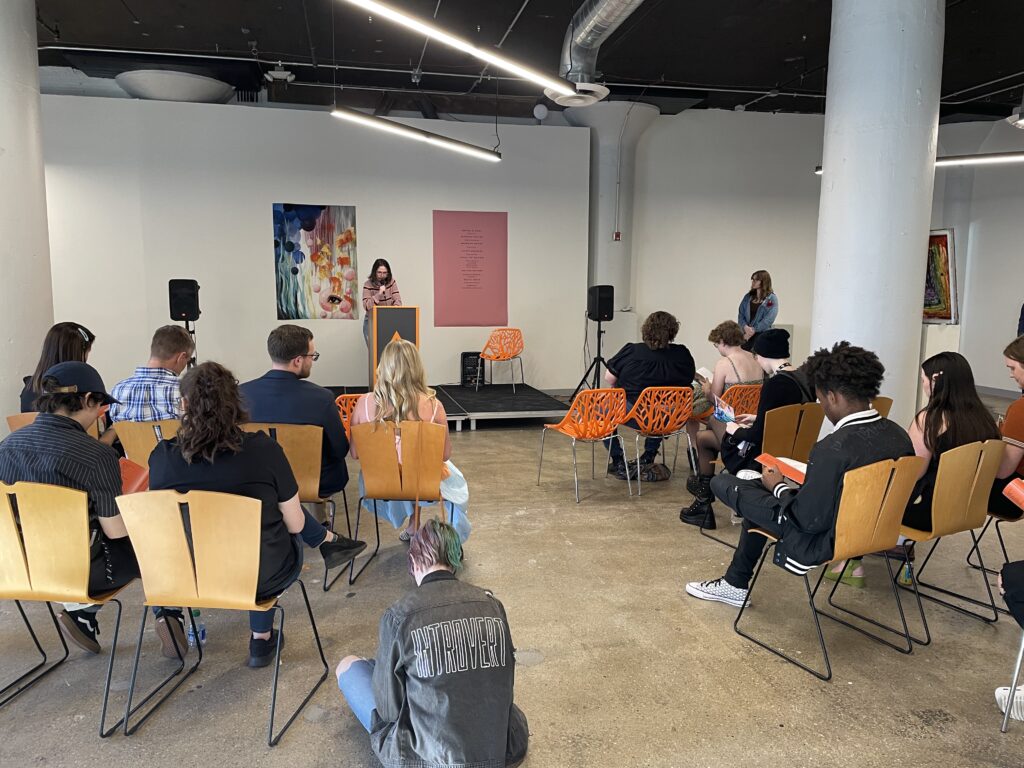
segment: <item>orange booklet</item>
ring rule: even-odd
[[[119,459],[122,481],[122,493],[127,494],[139,492],[148,490],[149,470],[131,461],[123,457]]]
[[[1004,487],[1003,495],[1020,508],[1024,509],[1024,479],[1015,479]]]
[[[785,477],[797,483],[802,485],[805,479],[807,464],[786,458],[778,457],[778,458],[766,453],[762,453],[755,460],[763,466],[772,468],[778,471]]]

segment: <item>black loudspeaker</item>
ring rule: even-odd
[[[479,366],[480,354],[475,352],[461,352],[460,370],[460,382],[462,387],[475,387],[477,383],[477,379],[478,375],[483,377],[483,369]],[[485,383],[482,379],[481,384]]]
[[[614,287],[610,285],[595,285],[588,288],[587,313],[588,318],[593,321],[609,321],[613,319]]]
[[[201,313],[199,305],[199,285],[196,280],[186,279],[171,279],[169,283],[169,297],[170,319],[177,321],[197,321]]]

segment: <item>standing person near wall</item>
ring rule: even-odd
[[[772,282],[770,274],[764,270],[757,270],[751,276],[751,288],[741,301],[738,313],[738,323],[743,331],[744,337],[749,344],[754,336],[772,327],[779,311],[779,301],[772,288]]]
[[[362,301],[365,312],[363,327],[364,339],[369,347],[369,339],[370,321],[374,306],[402,306],[402,301],[400,292],[391,270],[389,263],[383,259],[378,259],[374,261],[369,277],[363,286]]]
[[[86,362],[96,337],[90,330],[75,322],[60,322],[51,327],[44,338],[40,358],[32,375],[24,377],[24,387],[20,397],[21,413],[37,411],[34,401],[42,394],[41,384],[44,372],[61,362]]]

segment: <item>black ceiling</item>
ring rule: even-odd
[[[380,110],[415,109],[429,115],[447,112],[528,116],[542,95],[540,87],[513,79],[477,78],[483,66],[473,58],[433,42],[424,48],[424,38],[338,0],[37,0],[41,65],[72,66],[92,76],[111,77],[129,68],[174,68],[214,76],[248,92],[267,84],[262,75],[279,60],[297,77],[290,85],[275,83],[268,94],[271,101],[319,104],[341,103]],[[610,86],[613,98],[643,98],[671,113],[695,103],[694,108],[744,108],[754,111],[821,113],[824,103],[831,3],[827,0],[647,0],[600,49],[597,80]],[[942,90],[944,120],[1004,118],[1021,101],[1024,88],[1024,54],[1018,41],[1024,28],[1024,3],[1017,0],[948,0]],[[501,52],[548,73],[557,74],[562,39],[579,0],[390,0],[394,6],[429,19],[437,10],[436,23],[482,47],[494,47],[506,36]],[[58,50],[55,46],[115,49],[128,53]]]

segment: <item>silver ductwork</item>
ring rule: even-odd
[[[586,0],[575,13],[566,32],[562,49],[560,68],[560,75],[568,81],[576,83],[591,83],[594,79],[599,48],[624,21],[642,4],[644,0]]]

